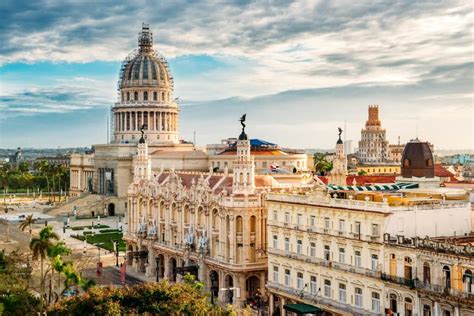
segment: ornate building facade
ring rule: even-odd
[[[205,284],[215,298],[223,302],[239,305],[247,298],[264,293],[267,273],[266,232],[267,228],[266,195],[270,190],[285,187],[301,187],[312,180],[301,175],[298,182],[278,182],[270,175],[255,175],[254,161],[250,151],[250,143],[243,129],[236,144],[236,155],[232,173],[215,173],[163,171],[153,175],[149,167],[151,158],[147,153],[147,145],[144,140],[138,144],[138,153],[134,160],[135,177],[128,190],[128,231],[124,236],[128,249],[128,264],[132,266],[135,270],[160,279],[166,278],[176,282],[186,271],[194,274]]]
[[[148,26],[144,24],[138,38],[138,48],[127,57],[121,67],[118,84],[118,93],[119,97],[112,110],[112,124],[113,136],[110,144],[97,144],[93,146],[93,152],[88,154],[71,154],[70,176],[70,196],[80,198],[90,193],[100,195],[109,215],[125,214],[128,207],[127,193],[129,184],[133,182],[135,175],[133,159],[137,152],[137,145],[142,128],[151,160],[151,170],[155,173],[165,170],[204,172],[214,169],[222,174],[233,171],[233,164],[236,160],[236,147],[225,148],[221,151],[209,153],[192,144],[179,139],[179,107],[173,96],[173,77],[165,58],[153,48],[153,35]],[[267,155],[260,155],[265,152],[263,146],[252,146],[252,157],[256,161],[257,173],[261,173],[266,170],[277,160],[290,169],[297,167],[298,171],[306,170],[306,157],[304,153],[284,151],[275,149],[280,154],[275,156],[273,151]]]
[[[389,158],[389,144],[386,138],[386,130],[382,128],[380,119],[379,118],[379,110],[378,105],[370,105],[368,109],[368,120],[366,121],[365,128],[361,130],[361,140],[359,141],[358,158],[360,163],[365,164],[379,164],[388,162]]]
[[[468,243],[458,249],[458,254],[465,259],[456,262],[454,251],[450,260],[439,248],[428,251],[420,242],[410,248],[408,241],[419,240],[416,236],[446,236],[470,234],[471,205],[465,192],[453,190],[442,191],[402,190],[398,192],[364,192],[332,191],[322,188],[294,192],[272,192],[267,195],[268,215],[268,282],[267,287],[270,297],[270,314],[279,309],[282,316],[288,311],[309,310],[316,314],[331,315],[401,315],[405,316],[420,315],[467,315],[474,310],[468,306],[474,302],[474,297],[463,289],[471,289],[472,281],[461,282],[461,275],[472,276],[472,246]],[[443,280],[442,271],[448,268],[457,285],[451,296],[441,302],[442,284]],[[422,267],[427,259],[431,263],[432,279],[425,280],[423,285],[415,279],[422,280]],[[389,236],[399,236],[399,243]],[[453,222],[454,216],[463,220]]]

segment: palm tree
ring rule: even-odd
[[[6,162],[3,162],[0,168],[0,179],[4,192],[4,208],[6,208],[6,191],[8,187],[12,170],[10,163]]]
[[[33,214],[29,214],[31,215],[27,215],[24,221],[20,223],[19,227],[23,232],[28,226],[29,230],[30,238],[31,240],[32,232],[32,223],[33,225],[36,221],[37,220],[33,218]]]
[[[43,160],[35,162],[34,167],[40,176],[42,176],[46,178],[47,188],[48,193],[50,189],[49,176],[50,172],[49,174],[50,167],[47,161],[45,160]],[[50,201],[50,197],[49,195],[49,199]]]
[[[50,290],[49,301],[51,301],[52,295],[54,292],[54,288],[52,280],[54,280],[54,271],[62,272],[62,268],[63,264],[62,261],[61,256],[68,255],[71,253],[71,249],[67,247],[63,242],[59,242],[48,248],[47,252],[49,257],[51,261],[51,273],[52,273],[50,281]],[[58,275],[58,280],[60,277],[60,272]]]
[[[317,174],[322,174],[325,170],[326,166],[328,163],[328,162],[324,154],[320,153],[315,153],[313,156],[313,161],[315,170]]]
[[[45,279],[44,270],[44,260],[48,254],[48,249],[53,246],[53,240],[59,240],[59,236],[54,232],[51,226],[47,226],[41,230],[39,234],[39,238],[32,238],[30,244],[30,248],[32,251],[34,261],[40,257],[41,273],[40,283],[41,291],[40,306],[41,312],[43,308],[44,290],[44,283]]]

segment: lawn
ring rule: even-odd
[[[123,233],[113,232],[112,233],[108,233],[96,234],[93,236],[91,234],[87,234],[87,243],[92,244],[94,244],[101,243],[100,247],[110,251],[113,251],[113,240],[119,240],[119,251],[125,251],[126,247],[125,243],[122,238],[123,237]],[[86,237],[77,235],[78,236],[72,236],[80,240],[84,240],[84,238]]]
[[[79,226],[71,227],[71,229],[75,231],[80,230],[84,230],[85,228],[90,229],[93,227],[90,225],[88,226]],[[98,229],[105,228],[109,228],[109,226],[107,225],[95,225],[94,227],[95,229],[100,228]]]

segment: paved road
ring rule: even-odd
[[[10,233],[9,234],[10,243],[5,243],[7,230],[6,225],[0,223],[0,249],[4,249],[11,250],[18,248],[23,251],[28,250],[30,241],[30,236],[27,231],[23,232],[18,228],[18,224],[14,223],[9,223],[9,229]]]
[[[94,279],[98,284],[105,285],[122,285],[122,282],[120,280],[120,271],[114,267],[106,267],[102,269],[102,273],[99,278],[96,274],[96,269],[88,269],[83,272],[83,277]],[[144,282],[128,274],[126,276],[126,285],[136,285]]]

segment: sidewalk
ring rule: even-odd
[[[126,275],[142,281],[147,283],[156,282],[156,278],[155,276],[147,277],[144,273],[140,273],[136,272],[134,268],[132,266],[128,265],[127,264],[126,271]],[[120,267],[116,267],[114,264],[113,267],[113,268],[120,272]]]

